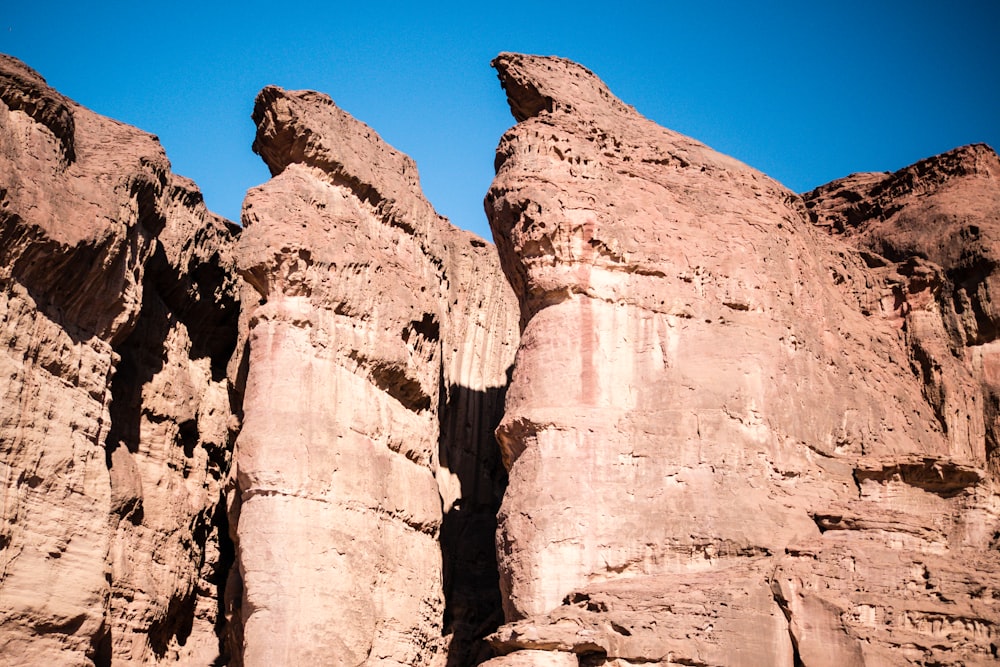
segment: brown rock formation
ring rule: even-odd
[[[503,137],[497,152],[497,174],[486,203],[505,271],[520,299],[524,329],[499,434],[511,475],[499,519],[498,545],[508,624],[494,638],[502,664],[544,664],[543,652],[578,653],[582,664],[711,664],[715,665],[980,664],[996,657],[998,506],[994,478],[988,473],[996,411],[991,385],[997,207],[996,155],[984,148],[965,150],[965,183],[917,176],[951,169],[949,155],[891,178],[852,180],[809,195],[814,218],[852,232],[847,245],[812,226],[802,200],[769,178],[686,137],[658,127],[615,98],[590,71],[562,59],[503,54],[494,61],[518,124]],[[924,236],[927,211],[947,211],[937,236]],[[878,268],[889,244],[899,249],[894,277]],[[961,233],[982,243],[952,248]],[[840,206],[875,199],[871,208]],[[917,197],[937,188],[936,198]]]
[[[486,205],[501,253],[437,215],[421,193],[415,164],[319,93],[264,88],[254,109],[258,151],[274,178],[247,194],[243,231],[206,210],[193,184],[173,174],[156,138],[80,108],[15,59],[0,57],[0,471],[0,663],[39,665],[209,664],[264,665],[322,664],[529,667],[660,665],[994,665],[1000,651],[1000,310],[1000,158],[986,146],[967,146],[890,174],[856,174],[799,196],[751,168],[639,116],[582,67],[561,59],[503,54],[495,62],[517,123],[501,140]]]
[[[237,614],[243,628],[244,665],[305,664],[396,665],[445,664],[449,633],[448,665],[472,664],[485,648],[474,641],[499,623],[495,564],[492,547],[495,513],[505,480],[493,438],[517,338],[517,307],[491,247],[438,216],[420,192],[415,164],[317,92],[261,91],[253,114],[259,128],[254,146],[275,176],[245,199],[239,267],[258,295],[245,312],[248,352],[244,426],[238,440],[236,459],[238,501],[232,506],[243,591]]]
[[[902,330],[914,367],[923,383],[923,393],[955,451],[977,461],[986,460],[995,479],[1000,472],[1000,420],[1000,233],[1000,160],[991,148],[975,144],[921,161],[894,174],[857,174],[820,187],[804,196],[812,220],[857,249],[880,280],[882,306]]]
[[[206,210],[193,184],[173,174],[156,138],[85,110],[49,88],[41,77],[15,59],[0,56],[0,360],[3,396],[0,406],[0,460],[4,520],[0,526],[0,650],[5,664],[66,665],[152,664],[164,660],[207,664],[219,655],[217,590],[224,575],[216,510],[229,465],[231,436],[236,427],[225,368],[235,342],[237,309],[230,254],[235,228]]]

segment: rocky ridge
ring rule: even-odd
[[[800,196],[740,162],[643,118],[583,67],[559,58],[503,54],[494,61],[517,124],[501,138],[486,206],[497,248],[451,226],[423,197],[415,164],[320,93],[266,87],[255,100],[255,148],[274,176],[245,197],[241,228],[207,212],[193,183],[173,174],[156,138],[82,109],[13,58],[0,59],[0,376],[8,377],[0,413],[5,522],[0,523],[0,655],[19,664],[136,664],[555,665],[966,665],[995,663],[999,642],[997,458],[1000,368],[996,302],[1000,159],[986,145],[963,147],[891,174],[855,174]]]

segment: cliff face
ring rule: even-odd
[[[891,174],[856,174],[799,196],[757,171],[641,117],[584,68],[563,59],[504,54],[494,61],[517,124],[501,138],[486,204],[497,247],[453,227],[425,201],[414,163],[320,93],[265,88],[255,101],[255,147],[274,177],[246,194],[242,229],[206,211],[195,185],[172,173],[156,138],[90,112],[57,93],[22,63],[0,56],[0,484],[0,663],[104,666],[132,664],[533,666],[718,665],[970,665],[996,662],[1000,619],[1000,341],[1000,158],[985,145],[960,148]]]
[[[0,432],[4,485],[0,637],[4,657],[26,664],[246,663],[475,664],[493,655],[482,638],[502,622],[494,543],[495,517],[507,478],[494,437],[518,337],[517,304],[492,247],[439,217],[421,194],[414,164],[318,93],[264,89],[256,106],[257,149],[276,177],[247,195],[242,240],[239,228],[207,212],[193,184],[173,174],[155,138],[87,111],[50,89],[38,75],[11,58],[0,62],[0,241],[5,383]]]
[[[5,56],[0,61],[0,350],[3,400],[0,404],[0,458],[4,520],[0,526],[0,653],[12,664],[141,664],[167,660],[209,663],[219,653],[217,591],[227,565],[220,547],[217,507],[229,466],[231,438],[237,427],[225,368],[235,343],[238,311],[231,250],[237,229],[207,211],[194,184],[173,174],[156,138],[82,109],[49,88],[37,73]]]
[[[998,401],[1000,390],[1000,258],[1000,160],[990,147],[975,144],[924,160],[893,174],[856,174],[821,187],[803,196],[812,221],[858,251],[880,280],[883,309],[901,330],[914,368],[922,382],[922,390],[953,450],[974,460],[986,462],[994,479],[1000,471],[997,448],[1000,437]]]
[[[852,179],[800,198],[758,172],[648,121],[615,98],[588,70],[564,60],[505,54],[494,61],[518,124],[500,142],[487,208],[505,270],[519,297],[525,326],[499,435],[511,473],[499,520],[498,545],[508,624],[494,638],[504,664],[548,664],[550,651],[578,653],[590,664],[895,664],[989,660],[994,653],[997,501],[985,433],[996,427],[991,380],[997,210],[996,154],[982,147],[965,150],[968,178],[945,187],[919,173],[950,170],[951,154],[882,180]],[[848,244],[811,224],[843,228]],[[974,231],[976,243],[955,250],[954,240]],[[847,210],[841,203],[873,200],[878,206]]]
[[[320,94],[267,88],[259,94],[253,116],[259,128],[254,146],[275,177],[249,192],[244,204],[244,230],[238,251],[240,272],[258,293],[244,312],[248,355],[244,424],[236,446],[237,503],[233,510],[243,591],[241,610],[246,665],[322,663],[337,655],[342,664],[446,664],[446,648],[452,664],[471,664],[484,648],[473,641],[499,622],[493,540],[494,518],[505,479],[493,439],[517,339],[517,305],[489,245],[440,219],[420,191],[415,164]]]

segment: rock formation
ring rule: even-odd
[[[207,212],[193,183],[173,174],[156,138],[90,112],[50,89],[38,75],[12,58],[0,61],[0,250],[3,260],[4,403],[0,431],[4,486],[0,636],[3,657],[24,664],[430,664],[451,666],[480,663],[493,654],[482,638],[502,622],[494,544],[495,517],[507,478],[494,437],[518,337],[518,307],[492,246],[447,224],[423,198],[413,163],[318,93],[262,90],[254,116],[260,127],[255,146],[276,177],[247,196],[242,241],[239,228]]]
[[[238,439],[235,465],[238,499],[232,511],[243,591],[240,609],[245,664],[460,665],[477,663],[475,640],[500,622],[493,542],[496,511],[505,480],[493,436],[517,340],[517,306],[491,246],[440,218],[421,194],[415,164],[319,93],[266,88],[258,96],[253,117],[259,128],[254,146],[275,177],[247,194],[243,211],[244,230],[238,250],[240,272],[257,292],[257,301],[244,300],[248,359],[243,428]]]
[[[493,639],[502,656],[491,664],[564,664],[549,653],[578,654],[581,664],[839,665],[984,663],[996,658],[998,509],[992,453],[997,414],[992,343],[996,335],[997,155],[983,147],[964,149],[892,175],[853,177],[800,198],[769,178],[686,137],[657,126],[615,98],[591,72],[562,59],[503,54],[494,62],[518,124],[500,141],[487,207],[505,271],[520,299],[524,329],[499,435],[511,476],[499,518],[498,549],[508,623]],[[812,221],[843,234],[830,237]]]
[[[228,473],[232,436],[237,428],[226,366],[235,345],[239,307],[230,249],[238,229],[207,211],[194,184],[173,174],[156,138],[84,109],[50,89],[38,74],[7,56],[0,58],[0,377],[4,378],[0,407],[0,464],[4,520],[0,526],[0,652],[6,664],[40,665],[143,664],[162,660],[209,664],[218,654],[218,592],[228,568],[220,539],[220,494]]]
[[[890,174],[855,174],[800,196],[731,158],[643,118],[580,65],[556,58],[503,54],[494,61],[517,124],[501,138],[486,207],[498,247],[452,227],[423,197],[414,163],[319,93],[266,87],[255,101],[256,150],[274,177],[246,195],[241,229],[207,211],[194,184],[174,174],[156,138],[81,108],[12,58],[0,57],[0,441],[0,663],[29,665],[350,665],[534,667],[657,665],[981,665],[1000,659],[1000,272],[1000,160],[988,146],[967,146]]]
[[[985,460],[994,478],[1000,473],[997,446],[1000,441],[1000,340],[1000,184],[1000,163],[995,152],[984,144],[960,148],[923,161],[892,174],[857,174],[821,187],[803,197],[812,221],[855,248],[880,280],[882,309],[902,331],[913,366],[921,381],[921,388],[953,450],[975,461]]]

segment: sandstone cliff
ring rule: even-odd
[[[244,311],[248,353],[244,422],[235,454],[237,501],[232,510],[243,595],[239,611],[245,664],[472,665],[486,648],[475,641],[500,622],[493,540],[496,512],[506,479],[493,438],[517,340],[517,305],[491,246],[438,217],[420,191],[415,164],[321,94],[268,87],[258,95],[253,117],[259,128],[254,146],[275,177],[247,194],[243,212],[244,231],[238,248],[240,272],[258,293]]]
[[[16,60],[0,56],[0,480],[0,664],[409,665],[505,667],[603,665],[995,665],[1000,651],[1000,341],[1000,158],[987,146],[963,147],[891,174],[855,174],[800,196],[741,163],[643,118],[580,65],[556,58],[503,54],[494,61],[517,124],[501,138],[486,207],[498,246],[451,227],[423,197],[414,163],[318,92],[264,88],[255,102],[255,147],[274,177],[246,195],[241,229],[207,211],[194,184],[174,174],[156,138],[81,108]]]
[[[220,550],[219,497],[228,472],[234,422],[231,386],[224,372],[236,340],[238,309],[231,251],[237,229],[207,211],[194,184],[173,174],[156,138],[87,111],[50,89],[36,73],[9,57],[0,58],[0,375],[4,378],[0,408],[0,463],[4,520],[0,526],[0,654],[6,664],[42,665],[143,664],[164,660],[208,664],[218,655],[218,590],[228,566]]]
[[[854,178],[800,198],[769,178],[686,137],[658,127],[615,98],[591,72],[562,59],[503,54],[494,62],[518,124],[501,139],[487,208],[505,270],[519,298],[525,325],[499,434],[511,475],[499,519],[498,549],[508,623],[494,638],[498,650],[512,654],[489,664],[563,664],[567,652],[588,664],[839,665],[983,663],[996,657],[998,506],[991,466],[996,411],[990,343],[995,336],[997,157],[987,148],[967,149],[892,176]],[[816,221],[842,230],[848,244],[812,225],[808,210]],[[965,179],[927,175],[958,171]]]
[[[493,654],[482,638],[502,622],[494,543],[495,517],[507,478],[494,437],[518,337],[518,307],[492,246],[440,219],[421,194],[414,164],[318,93],[262,90],[255,112],[258,150],[276,177],[247,196],[242,237],[239,228],[207,212],[193,184],[173,174],[155,138],[77,106],[16,60],[0,61],[0,252],[3,258],[4,403],[0,434],[4,485],[0,635],[3,659],[23,664],[307,664],[476,664]]]
[[[979,462],[985,460],[994,479],[1000,473],[997,446],[1000,441],[1000,340],[1000,170],[1000,160],[990,147],[975,144],[924,160],[893,174],[856,174],[808,192],[804,198],[811,220],[855,249],[879,278],[881,309],[901,330],[925,397],[949,442],[951,449]]]

